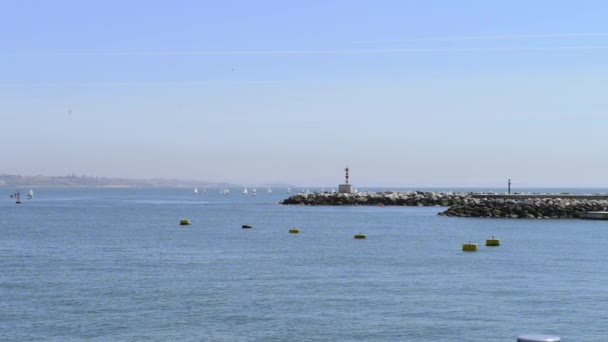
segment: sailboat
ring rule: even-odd
[[[248,193],[248,192],[247,188],[244,188],[243,193],[243,195],[247,195]]]
[[[267,194],[270,194],[268,195],[272,194],[272,189],[270,188],[267,189]]]
[[[22,203],[21,201],[20,192],[16,192],[15,194],[16,200],[16,204],[20,204]]]
[[[252,196],[256,196],[257,195],[257,191],[254,187],[252,190]]]
[[[29,199],[33,199],[34,195],[33,191],[31,188],[28,193],[28,197],[27,198]]]
[[[195,195],[198,194],[198,190],[196,186],[195,185],[193,192]]]
[[[291,188],[287,188],[286,192],[287,194],[291,194]]]

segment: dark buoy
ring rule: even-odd
[[[524,334],[526,335],[521,335],[517,337],[517,342],[560,342],[560,338],[561,337],[552,335],[536,334]]]
[[[254,228],[250,225],[246,224],[241,226],[243,227],[241,228],[245,229],[249,229]]]
[[[356,239],[366,239],[367,237],[367,235],[366,234],[358,233],[359,234],[355,234],[354,237]]]
[[[189,225],[191,224],[190,221],[191,220],[185,219],[181,220],[180,221],[180,225]]]

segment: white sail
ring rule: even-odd
[[[270,188],[267,189],[267,194],[272,194],[272,189]]]
[[[244,188],[243,193],[243,195],[247,195],[248,193],[248,192],[247,188]]]
[[[286,193],[289,194],[291,193],[291,188],[287,188]]]
[[[252,190],[252,196],[256,196],[257,195],[257,191],[254,187]]]
[[[33,190],[31,188],[28,193],[28,199],[32,199],[34,196]]]
[[[198,194],[198,190],[197,187],[194,187],[193,193],[196,194]]]

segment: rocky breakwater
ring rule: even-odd
[[[366,205],[371,206],[375,205],[396,206],[453,206],[464,202],[469,193],[442,192],[430,192],[415,191],[411,192],[365,192],[349,194],[345,193],[321,193],[297,194],[290,197],[281,202],[281,204],[290,205],[325,205],[329,206],[334,205]]]
[[[515,199],[493,198],[466,198],[461,202],[454,205],[438,215],[465,217],[483,217],[506,218],[540,218],[544,219],[555,218],[580,218],[583,213],[590,211],[601,211],[608,207],[608,200],[586,199],[564,199],[558,198],[523,198]]]

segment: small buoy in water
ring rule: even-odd
[[[560,342],[560,338],[561,337],[552,335],[534,334],[524,334],[526,335],[521,335],[517,337],[517,342]]]
[[[293,228],[289,230],[289,233],[296,234],[300,233],[301,231],[301,230],[297,228]]]
[[[253,228],[251,225],[245,224],[246,225],[242,225],[243,230],[244,229],[248,229]]]
[[[183,219],[185,220],[180,220],[180,225],[189,225],[191,224],[189,220],[187,219]]]
[[[360,234],[355,234],[354,237],[356,239],[366,239],[367,237],[367,235],[366,234],[358,233]]]
[[[486,246],[500,246],[500,240],[493,237],[491,239],[487,239],[486,242]]]
[[[478,246],[476,245],[478,244],[474,244],[470,242],[467,244],[463,244],[462,246],[462,250],[465,251],[477,251]]]

